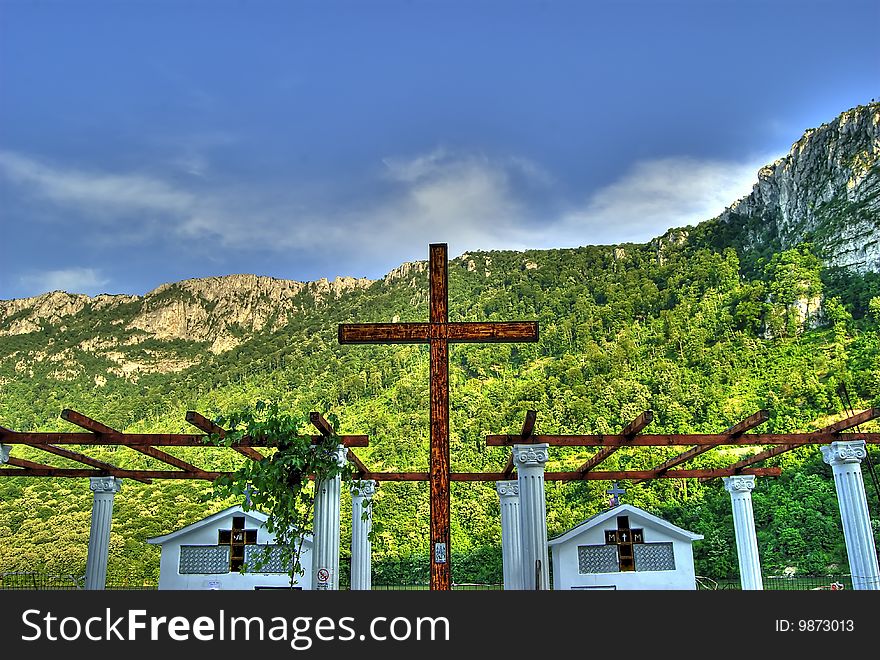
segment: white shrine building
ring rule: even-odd
[[[553,588],[557,590],[613,589],[626,590],[640,589],[655,590],[692,590],[696,589],[692,543],[704,537],[685,530],[630,504],[620,504],[589,518],[567,532],[547,542],[552,555],[553,577]]]
[[[147,543],[161,546],[159,589],[194,590],[249,590],[263,588],[290,588],[290,578],[286,566],[280,561],[274,535],[266,530],[267,515],[255,510],[246,511],[238,504],[168,534],[148,539]],[[295,577],[294,588],[311,589],[312,539],[306,538],[303,542],[303,550],[300,562],[304,569],[304,575]],[[256,559],[263,558],[268,546],[269,558],[257,572],[242,570],[248,566],[253,567]]]

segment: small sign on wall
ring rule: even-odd
[[[434,549],[434,559],[435,563],[441,564],[445,564],[447,561],[447,550],[446,543],[436,543]]]

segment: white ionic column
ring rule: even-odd
[[[121,490],[123,480],[113,477],[90,477],[90,488],[93,493],[93,505],[91,518],[85,580],[85,590],[105,590],[113,507],[115,494]]]
[[[500,498],[502,541],[503,575],[504,590],[523,590],[522,573],[523,569],[522,552],[522,542],[520,530],[520,502],[518,481],[501,481],[496,483],[496,489]]]
[[[351,551],[351,590],[371,590],[371,544],[369,536],[372,526],[372,512],[371,499],[375,492],[377,482],[372,480],[352,482],[351,490],[352,494],[352,528]]]
[[[548,443],[529,445],[513,445],[514,464],[517,470],[520,499],[520,529],[522,548],[522,588],[526,590],[549,590],[549,557],[547,541],[546,511],[544,477],[544,466],[548,458]]]
[[[824,461],[832,466],[853,585],[854,590],[880,590],[880,574],[875,544],[873,537],[860,464],[862,459],[867,455],[864,441],[837,441],[821,448]]]
[[[0,444],[0,464],[7,464],[8,460],[12,447],[7,445]]]
[[[754,520],[751,492],[755,486],[755,475],[740,475],[723,478],[725,487],[730,494],[734,520],[735,534],[742,590],[763,590],[763,583]]]
[[[312,590],[338,590],[339,580],[341,477],[337,474],[334,478],[321,480],[315,484],[314,536]],[[344,445],[338,445],[335,452],[338,463],[342,465],[347,457]]]

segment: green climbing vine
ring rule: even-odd
[[[310,425],[308,416],[285,412],[276,401],[257,401],[253,407],[218,417],[216,423],[228,430],[222,439],[218,434],[209,435],[207,441],[215,445],[228,447],[245,437],[263,439],[274,452],[258,461],[249,460],[230,475],[221,476],[213,482],[213,496],[243,498],[245,510],[256,509],[267,514],[266,529],[274,534],[282,562],[289,567],[291,584],[305,572],[301,562],[304,541],[313,532],[315,492],[315,483],[339,476],[347,482],[352,479],[352,467],[347,461],[340,465],[337,459],[338,435],[325,435],[313,444],[311,435],[302,432]],[[270,558],[267,549],[247,570],[259,571]],[[334,415],[328,415],[327,419],[334,430],[339,422]]]

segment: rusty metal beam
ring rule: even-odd
[[[34,462],[24,459],[17,458],[12,456],[9,456],[6,464],[22,468],[25,468],[33,470],[48,469],[53,469],[52,466]]]
[[[209,434],[215,434],[222,438],[226,437],[226,430],[207,418],[195,411],[187,411],[185,417],[186,421],[197,428],[204,431]],[[261,453],[249,447],[237,446],[231,447],[242,455],[257,461],[261,460],[265,457]]]
[[[222,475],[231,476],[231,472],[215,472],[201,471],[197,473],[174,470],[127,470],[121,469],[110,475],[125,479],[142,480],[147,479],[198,480],[212,481]],[[33,464],[36,466],[25,469],[0,469],[0,477],[64,477],[75,478],[108,476],[108,471],[100,470],[57,468],[48,466],[35,467],[40,464]]]

